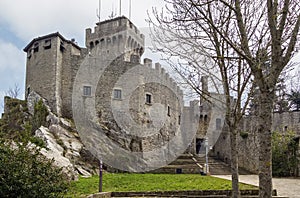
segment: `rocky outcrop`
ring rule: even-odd
[[[37,101],[42,100],[44,104],[48,109],[49,113],[46,119],[49,126],[42,126],[35,131],[35,136],[41,138],[45,142],[46,148],[42,148],[41,151],[42,154],[49,159],[53,159],[56,166],[62,168],[64,173],[71,180],[76,180],[80,174],[81,175],[87,177],[88,177],[96,173],[97,166],[97,162],[89,152],[85,150],[84,145],[83,145],[72,121],[62,118],[60,118],[53,113],[51,111],[45,100],[44,100],[36,93],[32,92],[28,97],[28,101],[27,99],[29,113],[34,114],[34,105]],[[84,156],[80,155],[84,152]]]

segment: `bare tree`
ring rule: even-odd
[[[6,95],[12,98],[18,98],[20,94],[20,88],[18,84],[16,82],[13,88],[10,87],[8,90],[8,91],[5,92],[5,96]]]
[[[227,110],[226,121],[231,131],[232,173],[234,197],[239,196],[237,183],[238,179],[237,168],[237,159],[235,147],[237,127],[245,108],[240,109],[244,100],[247,106],[247,98],[252,95],[252,89],[257,88],[255,97],[259,100],[258,119],[259,157],[259,177],[260,197],[272,197],[271,140],[272,111],[276,86],[279,76],[290,60],[293,55],[296,44],[300,23],[300,6],[298,0],[270,0],[262,1],[240,0],[186,0],[165,0],[168,6],[161,14],[154,10],[155,20],[151,20],[155,31],[154,39],[159,46],[155,46],[160,51],[166,53],[171,57],[175,56],[189,60],[182,70],[182,63],[175,67],[189,82],[197,92],[203,94],[196,83],[191,82],[195,79],[195,75],[208,73],[222,81],[223,92],[227,96],[226,103]],[[200,56],[213,58],[218,67],[217,72],[210,72],[209,66],[199,62]],[[231,94],[237,98],[237,103],[233,105],[230,99]]]
[[[231,154],[232,184],[234,198],[240,196],[238,181],[238,161],[237,138],[239,124],[244,114],[252,92],[252,78],[251,71],[244,58],[239,56],[228,44],[223,38],[218,35],[217,29],[213,27],[210,23],[199,20],[199,11],[191,2],[178,0],[178,1],[167,2],[174,5],[174,9],[167,8],[167,13],[159,13],[154,9],[154,18],[150,21],[153,26],[152,34],[155,50],[165,54],[165,59],[175,71],[177,71],[187,84],[203,98],[209,101],[220,99],[216,98],[212,98],[213,96],[201,89],[200,80],[201,76],[209,76],[214,91],[225,96],[225,100],[219,101],[225,103],[226,109],[225,121],[230,132]],[[214,26],[225,26],[227,35],[231,32],[232,21],[233,13],[227,7],[220,7],[216,4],[205,4],[208,6],[203,14],[208,13],[204,21],[215,21]],[[224,17],[218,17],[222,12]],[[234,103],[232,96],[236,99]]]

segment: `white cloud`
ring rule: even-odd
[[[58,31],[60,32],[68,38],[72,38],[74,37],[78,40],[80,44],[83,44],[85,28],[94,27],[95,22],[97,22],[96,10],[98,6],[98,0],[90,0],[86,1],[78,0],[51,0],[46,1],[36,0],[15,0],[13,1],[0,1],[0,24],[9,24],[9,29],[24,41],[28,42],[33,38],[42,35]],[[163,0],[132,0],[132,20],[138,27],[147,26],[145,20],[147,16],[146,10],[151,10],[153,6],[159,6],[163,5]],[[112,10],[118,14],[119,0],[101,0],[101,19],[107,19],[109,14],[111,14]],[[128,16],[129,0],[122,0],[122,15]]]
[[[4,70],[8,70],[8,69],[12,70],[16,70],[16,72],[19,70],[24,68],[25,53],[24,53],[13,44],[2,40],[0,38],[0,70],[1,74]]]
[[[11,43],[4,41],[0,39],[0,115],[3,111],[3,98],[5,94],[5,93],[9,88],[13,88],[16,84],[20,87],[21,91],[21,95],[24,91],[24,84],[23,86],[25,77],[24,75],[25,67],[25,53],[24,53],[19,49]]]

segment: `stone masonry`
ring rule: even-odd
[[[72,105],[72,97],[74,82],[79,69],[85,58],[92,55],[92,50],[99,50],[102,55],[114,54],[117,58],[111,62],[99,80],[96,88],[88,85],[84,87],[88,88],[84,94],[90,94],[91,90],[95,89],[97,115],[101,126],[110,129],[106,135],[122,147],[131,151],[147,151],[162,145],[173,137],[179,129],[188,134],[192,131],[198,131],[186,152],[198,154],[204,151],[204,139],[208,138],[208,145],[213,149],[212,153],[226,162],[230,162],[230,146],[229,133],[224,124],[225,113],[224,98],[222,94],[208,93],[208,77],[201,78],[202,90],[212,97],[208,100],[202,97],[199,101],[191,101],[189,106],[183,106],[183,93],[166,71],[158,63],[152,64],[152,60],[145,58],[143,64],[140,64],[142,55],[144,51],[144,36],[130,20],[123,16],[96,23],[94,30],[90,28],[86,29],[85,47],[79,47],[75,41],[66,39],[58,32],[35,38],[23,49],[27,53],[25,98],[33,91],[42,96],[55,114],[59,117],[73,118]],[[159,133],[154,135],[150,134],[146,137],[137,137],[128,135],[131,126],[125,127],[120,127],[114,118],[111,106],[123,108],[126,95],[123,91],[129,88],[117,80],[126,74],[127,79],[134,79],[144,85],[136,88],[130,96],[129,110],[132,119],[145,130],[159,124],[154,122],[151,118],[151,110],[157,102],[161,105],[159,110],[166,117],[165,125],[160,127]],[[258,152],[257,154],[258,141],[255,128],[249,121],[255,118],[249,118],[244,121],[244,132],[248,133],[247,138],[239,137],[239,152],[240,166],[257,173]],[[300,137],[300,112],[287,112],[281,114],[275,113],[273,117],[273,129],[284,131],[290,129],[295,130]],[[133,67],[150,68],[151,76],[157,76],[161,79],[161,83],[142,83],[147,81],[148,77],[135,72],[130,72]],[[84,91],[84,88],[75,91]]]
[[[59,33],[53,33],[33,39],[23,50],[27,53],[26,74],[26,97],[33,91],[37,93],[43,97],[49,105],[51,109],[57,116],[72,119],[73,114],[72,109],[72,95],[73,91],[84,91],[83,95],[90,94],[96,88],[87,85],[80,90],[73,90],[74,82],[79,69],[85,58],[93,55],[93,50],[98,50],[102,55],[106,55],[114,54],[117,58],[111,62],[104,72],[97,84],[95,95],[96,108],[99,124],[105,128],[110,130],[106,135],[122,147],[131,151],[147,151],[155,148],[170,140],[181,128],[185,130],[196,130],[198,126],[197,116],[199,117],[199,106],[198,102],[191,102],[191,107],[183,107],[183,93],[174,81],[159,63],[152,64],[152,60],[148,59],[144,59],[144,64],[140,64],[142,55],[144,51],[144,35],[140,33],[137,27],[128,19],[122,16],[97,23],[93,30],[89,28],[86,31],[86,48],[79,47],[74,40],[68,40]],[[122,90],[126,89],[123,84],[116,81],[126,73],[127,78],[137,79],[143,86],[136,87],[130,97],[129,109],[133,120],[145,130],[159,124],[159,121],[154,122],[151,118],[152,110],[156,104],[160,104],[159,109],[166,119],[164,125],[160,126],[159,133],[155,134],[150,134],[146,137],[139,137],[128,135],[128,131],[131,127],[120,127],[113,116],[111,105],[123,107],[124,103],[123,97],[127,94]],[[150,69],[151,75],[145,76],[129,71],[135,67],[146,67]],[[155,76],[161,81],[157,83],[143,83],[149,80],[149,76]],[[202,134],[198,139],[202,139],[206,134]]]

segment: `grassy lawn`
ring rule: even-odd
[[[231,189],[231,181],[221,179],[213,177],[207,176],[203,176],[195,174],[119,174],[105,173],[103,176],[103,191],[109,192],[126,191],[159,191],[182,190],[226,190]],[[79,181],[73,182],[69,191],[66,197],[81,197],[98,192],[99,178],[98,176],[87,178],[80,178]],[[248,185],[240,184],[241,189],[255,189],[255,187]]]

